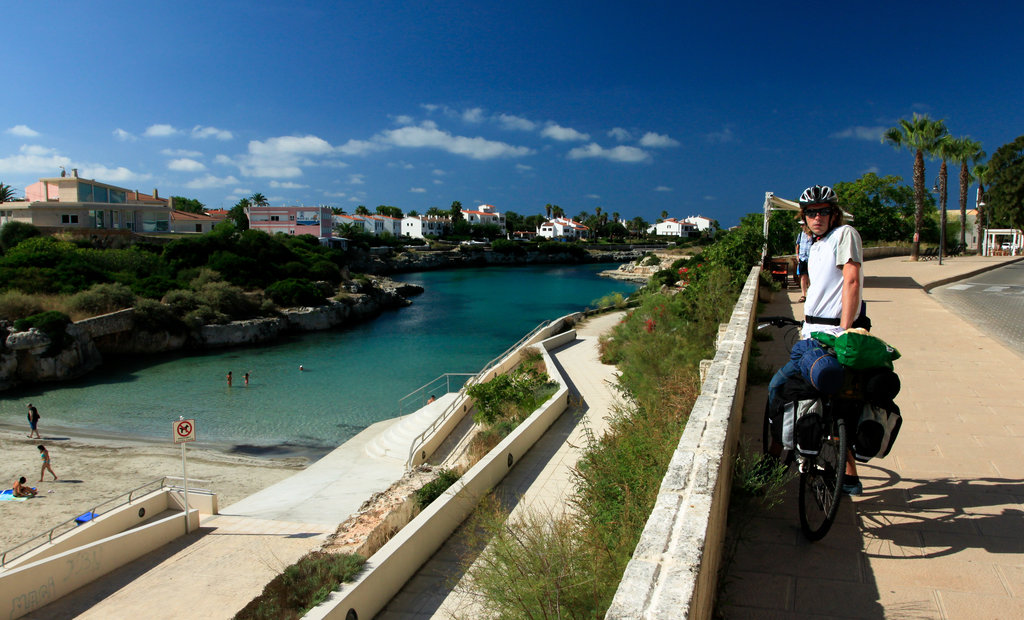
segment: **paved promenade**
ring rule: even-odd
[[[726,618],[1024,618],[1024,377],[1021,353],[1008,347],[1005,339],[980,330],[925,291],[936,285],[1021,259],[968,257],[912,263],[903,256],[865,262],[865,296],[876,334],[896,347],[904,356],[895,363],[903,385],[897,400],[905,420],[891,456],[859,466],[865,494],[843,504],[833,529],[821,543],[807,543],[800,534],[793,482],[785,501],[768,514],[759,514],[745,530],[718,606]],[[753,386],[748,390],[743,429],[751,447],[758,450],[766,386]],[[797,290],[777,295],[763,314],[788,314],[802,319]],[[780,330],[773,342],[761,344],[765,360],[776,366],[786,357]],[[1017,306],[1018,320],[1024,320],[1023,304]]]

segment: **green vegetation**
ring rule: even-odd
[[[314,551],[304,556],[267,584],[262,593],[235,615],[235,620],[291,620],[300,618],[308,611],[323,601],[343,583],[351,581],[363,566],[365,558],[356,554],[333,554]]]
[[[420,510],[425,508],[436,499],[457,481],[460,477],[459,473],[450,469],[441,469],[436,478],[419,489],[415,493],[417,504]]]
[[[997,149],[988,165],[988,174],[990,186],[985,196],[992,214],[992,222],[997,225],[1024,229],[1024,134],[1013,141]]]
[[[36,328],[51,340],[51,344],[44,353],[44,356],[53,356],[60,352],[69,338],[66,332],[66,328],[71,322],[69,317],[61,312],[53,311],[47,311],[17,320],[13,324],[17,331],[26,331],[32,328]]]
[[[655,277],[638,295],[639,303],[601,343],[605,362],[615,363],[620,371],[619,386],[631,405],[614,413],[608,430],[601,438],[591,437],[577,467],[574,510],[563,516],[528,515],[517,521],[508,521],[500,510],[484,507],[477,521],[488,542],[470,572],[478,594],[485,597],[489,617],[515,618],[546,617],[603,617],[653,507],[661,482],[699,391],[697,364],[711,354],[719,323],[726,321],[751,267],[759,260],[762,240],[760,220],[748,216],[740,228],[725,234],[699,255],[674,261],[675,278],[688,284],[682,290],[661,294]]]

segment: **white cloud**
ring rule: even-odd
[[[439,169],[433,169],[431,173],[436,176],[443,176],[447,173],[443,170]]]
[[[368,153],[383,150],[387,147],[371,141],[356,140],[352,139],[335,149],[339,153],[346,155],[364,155]]]
[[[441,107],[435,104],[421,104],[420,107],[421,107],[429,113],[432,113],[440,108]]]
[[[115,138],[121,141],[133,141],[137,140],[136,136],[122,129],[118,128],[113,131]]]
[[[329,197],[340,198],[347,196],[348,195],[344,192],[326,192],[325,190],[324,195]]]
[[[470,123],[481,123],[484,119],[484,114],[482,108],[477,107],[477,108],[466,109],[462,114],[463,121]]]
[[[436,185],[442,185],[444,182],[442,180],[438,179],[434,179],[433,182]]]
[[[482,160],[503,157],[514,157],[532,154],[532,150],[526,147],[513,146],[503,142],[489,140],[479,137],[454,136],[447,132],[438,129],[435,123],[427,121],[417,126],[409,126],[383,132],[374,139],[379,142],[399,147],[414,148],[438,148],[453,154],[467,156],[473,159]]]
[[[287,182],[271,181],[269,185],[271,188],[294,189],[304,189],[309,187],[308,185],[300,184],[292,182]]]
[[[132,181],[141,181],[150,179],[153,175],[147,174],[136,173],[122,166],[112,168],[99,164],[83,164],[80,168],[80,176],[97,180],[102,182],[113,183]]]
[[[524,172],[533,170],[533,167],[528,165],[522,164],[517,163],[515,167],[517,171]]]
[[[661,185],[663,186],[658,186],[654,188],[654,191],[659,192],[670,192],[674,191],[672,187],[665,186]]]
[[[168,168],[171,170],[189,172],[198,172],[206,169],[205,165],[193,159],[187,158],[181,158],[179,159],[174,159],[168,163]]]
[[[715,132],[711,132],[705,135],[706,140],[711,143],[718,144],[724,144],[734,142],[737,140],[731,127],[725,126],[721,131]]]
[[[536,123],[525,118],[513,115],[501,114],[496,118],[499,124],[502,128],[510,130],[533,131],[536,127]]]
[[[426,189],[425,188],[417,187],[413,187],[408,190],[412,193],[426,193]]]
[[[6,175],[21,174],[55,174],[61,165],[68,169],[71,165],[71,159],[58,154],[56,150],[34,145],[22,145],[19,150],[19,154],[0,159],[0,174]]]
[[[560,141],[585,141],[590,139],[589,134],[583,133],[571,128],[563,127],[550,121],[541,132],[541,136],[551,138]]]
[[[248,143],[248,153],[238,158],[234,163],[239,166],[241,173],[247,176],[288,178],[302,175],[301,165],[315,165],[310,156],[326,155],[334,152],[334,148],[326,141],[316,136],[309,135],[305,136],[287,136],[270,138],[264,141],[253,140]],[[216,161],[221,161],[219,157]]]
[[[185,187],[191,189],[208,189],[228,186],[237,184],[239,182],[237,178],[231,175],[224,177],[218,177],[208,174],[200,178],[195,179],[185,184]]]
[[[680,143],[666,135],[663,135],[652,132],[646,132],[639,142],[640,146],[658,148],[679,146]]]
[[[861,175],[863,176],[865,174],[870,173],[879,174],[880,170],[878,166],[872,165],[862,171]]]
[[[213,127],[204,127],[197,124],[191,131],[192,138],[204,139],[212,137],[222,141],[232,140],[234,136],[231,131],[223,130]]]
[[[628,131],[620,127],[615,127],[607,132],[607,135],[621,142],[627,141],[632,139],[632,134]]]
[[[16,125],[4,131],[6,133],[20,137],[36,137],[41,134],[25,125]]]
[[[166,137],[178,134],[181,131],[168,124],[155,124],[148,127],[143,134],[146,137]]]
[[[197,151],[182,149],[171,149],[167,148],[160,151],[163,155],[171,157],[181,157],[192,158],[201,157],[204,153]]]
[[[408,115],[398,115],[394,117],[394,122],[399,125],[409,125],[414,124],[414,118]]]
[[[348,179],[349,184],[360,185],[365,183],[365,174],[350,174]]]
[[[889,128],[882,126],[853,126],[831,134],[830,137],[840,139],[853,139],[866,141],[879,142],[885,132]]]
[[[629,146],[619,146],[608,149],[606,149],[595,143],[591,143],[585,146],[574,148],[568,154],[569,159],[602,158],[611,161],[633,163],[647,161],[650,159],[650,155],[645,151],[641,149]]]

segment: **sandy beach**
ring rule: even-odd
[[[49,432],[41,425],[42,440],[28,438],[26,429],[0,428],[0,449],[4,459],[0,469],[0,488],[10,488],[21,475],[39,491],[39,496],[25,501],[0,501],[0,520],[4,525],[0,534],[0,550],[5,550],[80,514],[105,501],[164,476],[182,477],[181,449],[169,441],[161,443],[110,438],[80,437],[55,429]],[[191,443],[187,449],[189,479],[207,481],[203,486],[217,492],[220,507],[224,507],[295,473],[309,464],[305,458],[253,458],[196,447]],[[54,482],[50,473],[46,471],[45,482],[39,483],[41,464],[38,444],[44,444],[50,453],[52,466],[60,479]]]

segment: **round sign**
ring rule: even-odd
[[[187,442],[196,440],[195,433],[195,424],[194,420],[178,420],[173,423],[173,429],[172,433],[175,443]]]

